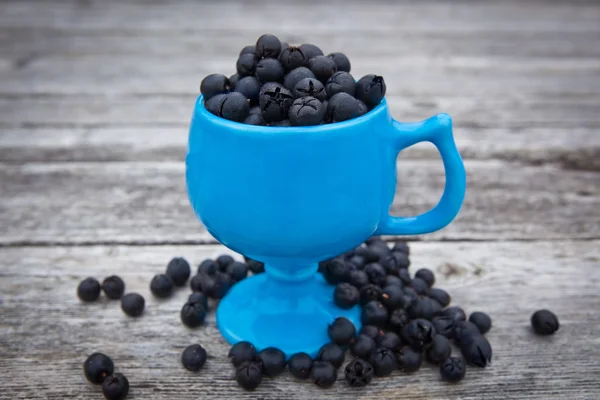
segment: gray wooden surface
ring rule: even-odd
[[[595,1],[421,1],[305,1],[301,2],[233,1],[126,1],[14,0],[0,2],[0,389],[0,399],[101,399],[97,389],[85,383],[80,363],[93,351],[107,352],[130,380],[132,399],[267,398],[538,399],[600,399],[600,292],[600,4]],[[228,347],[217,333],[212,313],[205,328],[189,331],[178,322],[178,311],[187,293],[179,290],[174,299],[160,302],[150,297],[148,282],[172,256],[182,255],[195,263],[226,251],[209,236],[194,217],[186,197],[183,171],[188,121],[201,77],[211,72],[233,73],[237,51],[267,30],[291,42],[317,42],[325,51],[344,50],[352,60],[355,76],[375,71],[385,76],[393,115],[401,121],[420,120],[443,110],[453,115],[456,138],[468,171],[468,190],[463,211],[449,227],[411,244],[414,267],[432,267],[457,304],[469,310],[487,310],[495,322],[489,338],[495,351],[492,366],[483,370],[470,368],[466,379],[456,386],[441,383],[434,368],[424,367],[419,373],[378,380],[367,389],[355,391],[340,382],[327,392],[284,376],[266,382],[253,394],[237,388],[225,358]],[[433,146],[420,145],[403,152],[398,161],[399,186],[393,209],[396,214],[421,213],[436,203],[444,184],[443,169]],[[115,302],[82,305],[74,295],[78,281],[87,276],[102,277],[116,273],[123,276],[129,289],[144,294],[149,308],[140,320],[126,319]],[[561,321],[561,330],[551,338],[536,338],[529,330],[529,315],[538,308],[554,309]],[[203,343],[211,356],[201,374],[187,373],[178,363],[180,351],[193,342]]]

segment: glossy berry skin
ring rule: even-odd
[[[315,361],[313,363],[310,375],[311,380],[318,386],[322,388],[329,388],[334,384],[337,379],[337,370],[339,367],[334,366],[331,362],[325,361]]]
[[[259,104],[262,111],[262,117],[264,121],[269,123],[284,120],[288,118],[289,110],[294,100],[290,91],[284,88],[278,86],[271,89],[266,90],[259,96]]]
[[[555,314],[548,310],[544,309],[543,310],[539,310],[534,313],[531,318],[531,324],[535,333],[539,335],[551,335],[559,329],[560,325],[558,319]]]
[[[231,287],[233,283],[231,279],[228,275],[221,272],[218,272],[213,275],[202,275],[202,279],[200,281],[201,291],[206,295],[212,298],[217,299],[221,298],[228,292]]]
[[[345,369],[345,378],[350,387],[361,387],[365,386],[371,382],[374,375],[374,369],[372,365],[364,359],[360,358],[356,358],[349,363],[348,363]]]
[[[370,337],[376,341],[377,337],[383,334],[379,327],[372,325],[363,325],[359,333],[359,335],[365,335]]]
[[[410,286],[420,295],[426,295],[429,293],[430,289],[428,284],[423,279],[416,277],[411,281],[411,282]]]
[[[313,73],[309,68],[305,67],[299,67],[294,69],[287,74],[284,79],[284,87],[290,91],[294,89],[295,85],[303,79],[307,78],[311,78],[316,79],[315,75]]]
[[[456,340],[457,344],[461,345],[461,346],[470,342],[476,337],[481,336],[481,333],[476,325],[468,321],[460,321],[456,323],[454,334],[454,339]]]
[[[129,391],[129,382],[127,378],[123,375],[119,373],[115,373],[114,375],[110,376],[103,381],[102,386],[102,391],[105,399],[110,400],[121,400],[125,399]]]
[[[475,325],[479,330],[481,334],[485,334],[491,329],[492,323],[491,319],[488,314],[481,312],[472,312],[468,320]]]
[[[234,282],[238,282],[246,278],[248,273],[248,266],[244,263],[236,261],[227,266],[227,273],[231,278]]]
[[[235,73],[229,77],[230,87],[231,90],[235,89],[237,82],[242,78],[239,74]]]
[[[302,352],[294,354],[289,358],[288,363],[288,367],[291,374],[295,377],[304,380],[309,378],[313,363],[312,358],[306,353]]]
[[[391,328],[397,332],[401,332],[401,329],[410,322],[410,318],[406,310],[400,308],[392,311],[389,315],[389,320],[388,322]]]
[[[223,118],[229,120],[239,122],[243,122],[248,116],[250,107],[248,102],[246,98],[242,93],[236,92],[232,92],[225,95],[226,96],[224,100],[221,104],[220,110],[218,115]],[[238,85],[239,88],[239,82]]]
[[[257,61],[254,55],[250,54],[244,54],[240,55],[236,63],[236,68],[238,75],[242,77],[254,75],[256,67]]]
[[[285,354],[280,350],[273,347],[269,347],[264,349],[257,354],[258,359],[260,359],[262,363],[263,369],[263,373],[271,378],[280,374],[284,371],[286,365],[286,361]]]
[[[448,317],[453,319],[455,322],[466,321],[466,314],[464,310],[460,307],[456,306],[452,306],[445,309],[440,313],[440,316]]]
[[[231,89],[231,84],[229,80],[225,75],[219,74],[212,74],[205,77],[202,81],[200,87],[200,91],[204,98],[205,102],[216,95],[228,93]]]
[[[474,336],[468,341],[460,344],[461,351],[467,363],[480,367],[484,367],[491,362],[492,356],[492,349],[488,340],[480,335],[478,336]]]
[[[328,57],[332,59],[336,65],[337,71],[350,72],[351,68],[351,64],[350,61],[346,55],[342,53],[338,52],[336,52],[328,54]]]
[[[442,316],[437,316],[432,319],[432,323],[438,335],[441,335],[449,339],[454,338],[456,327],[458,323],[452,317]]]
[[[234,91],[242,94],[245,98],[249,100],[251,104],[257,104],[258,102],[259,93],[261,88],[261,84],[258,79],[253,76],[247,76],[240,79],[235,87]],[[249,114],[249,108],[248,111]]]
[[[246,341],[240,341],[231,347],[228,355],[233,365],[237,367],[241,365],[242,363],[251,361],[256,360],[257,351],[254,346],[250,343]]]
[[[378,348],[386,348],[390,350],[395,351],[399,349],[402,345],[400,337],[396,333],[392,332],[387,332],[378,337],[376,343]]]
[[[116,275],[112,275],[104,279],[102,285],[102,289],[107,297],[110,299],[117,300],[121,298],[123,294],[125,289],[125,285],[122,279]]]
[[[203,293],[199,292],[194,292],[190,294],[188,298],[188,302],[193,303],[198,303],[202,305],[207,311],[208,309],[208,299]]]
[[[189,264],[184,258],[180,257],[173,258],[168,264],[166,271],[166,275],[168,275],[172,281],[174,285],[179,287],[184,286],[187,282],[189,278],[191,273],[191,269]]]
[[[425,268],[421,268],[423,269],[419,269],[415,274],[415,277],[421,279],[426,282],[426,283],[430,288],[434,285],[435,281],[435,274],[430,270]]]
[[[323,84],[318,80],[314,78],[304,78],[297,82],[292,91],[293,96],[297,99],[303,97],[311,96],[317,99],[322,102],[327,98],[327,95]]]
[[[250,391],[255,389],[261,384],[262,380],[262,371],[259,362],[243,362],[236,370],[236,375],[235,377],[238,384],[240,386],[244,389]]]
[[[192,372],[198,372],[204,365],[207,359],[207,353],[205,349],[199,344],[194,344],[187,347],[183,352],[181,357],[181,361],[184,368]]]
[[[354,286],[359,289],[369,284],[369,280],[367,275],[366,274],[363,270],[354,270],[349,272],[348,282]],[[360,299],[360,293],[359,295],[359,301]]]
[[[360,300],[360,293],[356,287],[349,283],[341,283],[336,286],[334,293],[334,301],[337,306],[343,309],[349,309],[358,304]]]
[[[317,56],[322,56],[323,54],[322,50],[320,48],[313,44],[302,44],[300,47],[301,51],[306,55],[309,60]]]
[[[334,343],[328,343],[321,347],[319,351],[317,356],[317,360],[322,361],[326,361],[331,363],[337,368],[341,367],[344,361],[345,357],[345,352],[341,347]]]
[[[329,98],[333,97],[335,94],[343,92],[354,96],[356,89],[356,83],[352,75],[346,72],[338,71],[331,76],[326,83],[325,86],[326,91]]]
[[[413,347],[416,350],[420,351],[429,348],[433,343],[436,333],[435,329],[429,320],[419,319],[415,319],[402,328],[402,336],[406,343]]]
[[[386,90],[386,85],[383,77],[376,75],[366,75],[359,80],[356,84],[355,97],[362,101],[371,109],[379,105],[382,100],[385,96]]]
[[[255,75],[258,80],[262,83],[273,82],[278,82],[283,80],[284,74],[284,68],[279,60],[272,58],[264,58],[257,63],[255,71]]]
[[[432,346],[426,351],[428,361],[435,364],[439,364],[445,361],[451,354],[451,348],[449,340],[445,337],[439,334],[434,338]]]
[[[406,301],[404,291],[401,286],[395,285],[390,286],[385,286],[380,297],[383,304],[390,310],[394,310],[400,308],[404,308]]]
[[[331,285],[340,283],[344,282],[348,280],[349,272],[348,266],[342,261],[337,259],[330,259],[332,260],[327,260],[320,263],[320,270],[323,276],[327,283]]]
[[[407,310],[411,318],[421,318],[429,320],[432,320],[435,316],[439,315],[442,309],[441,305],[436,301],[428,297],[420,297],[409,306]]]
[[[369,356],[369,363],[373,366],[375,376],[381,377],[390,375],[393,371],[397,369],[397,361],[395,356],[393,352],[386,348],[378,348]]]
[[[97,384],[101,384],[105,378],[113,374],[114,370],[114,365],[112,360],[107,356],[101,353],[94,353],[85,360],[83,366],[84,374],[86,378],[90,383]]]
[[[248,116],[242,123],[250,125],[261,126],[265,125],[265,124],[261,116],[262,115],[250,114]]]
[[[374,339],[366,334],[360,334],[351,345],[351,352],[357,357],[365,358],[366,360],[370,355],[377,347]]]
[[[241,50],[239,54],[240,56],[244,54],[254,54],[256,50],[255,49],[255,45],[250,45],[246,46]]]
[[[387,323],[388,317],[388,312],[381,302],[376,301],[372,301],[363,306],[361,317],[362,323],[368,325],[383,326]]]
[[[143,297],[137,293],[131,293],[124,295],[121,299],[121,307],[124,313],[131,317],[137,317],[141,316],[144,310],[145,306],[145,301]]]
[[[409,346],[404,346],[396,353],[396,357],[398,368],[401,371],[407,373],[411,373],[415,372],[421,368],[422,362],[422,356],[420,351],[415,350]]]
[[[171,296],[173,292],[173,283],[171,279],[168,275],[164,274],[159,274],[154,276],[150,284],[150,289],[154,296],[161,298],[166,298]]]
[[[371,283],[376,285],[381,286],[385,281],[387,274],[384,268],[378,263],[369,263],[364,267],[364,271],[365,271]]]
[[[324,83],[337,71],[337,67],[334,61],[330,58],[321,54],[320,56],[316,56],[310,59],[309,64],[309,68],[313,73],[318,80]]]
[[[291,71],[299,67],[307,67],[309,62],[309,58],[304,53],[300,47],[290,46],[287,48],[283,49],[279,57],[279,59],[282,65],[287,72]]]
[[[196,328],[202,325],[205,319],[207,312],[207,310],[202,303],[198,302],[191,302],[187,301],[183,306],[180,312],[180,318],[183,324],[190,328]]]
[[[344,92],[342,92],[334,95],[329,99],[326,113],[328,120],[332,121],[332,123],[345,121],[359,116],[359,108],[356,99],[349,94]]]
[[[463,379],[466,373],[466,366],[463,360],[459,358],[455,357],[450,357],[440,366],[440,370],[441,378],[446,381],[454,383],[459,381]]]
[[[360,302],[362,306],[372,301],[377,301],[381,298],[382,294],[382,289],[378,286],[370,283],[370,284],[363,286],[360,290]]]
[[[441,289],[437,288],[432,288],[429,292],[428,297],[436,301],[443,307],[445,307],[449,305],[451,301],[451,298],[449,294],[445,291]]]
[[[349,319],[342,317],[334,319],[333,323],[328,326],[328,334],[333,343],[340,345],[349,345],[356,335],[356,329],[353,323]]]
[[[282,49],[280,40],[275,36],[271,34],[264,34],[258,38],[255,47],[255,54],[257,58],[277,58],[279,55]]]
[[[319,125],[323,121],[326,110],[318,99],[310,96],[306,96],[294,100],[289,110],[289,120],[293,126],[306,126]]]
[[[215,260],[209,259],[207,259],[200,263],[197,271],[199,275],[200,274],[202,273],[204,274],[211,275],[215,274],[218,271],[219,267]]]
[[[95,278],[87,278],[80,282],[77,289],[77,294],[80,299],[85,302],[92,302],[97,300],[100,294],[101,288],[100,284]]]

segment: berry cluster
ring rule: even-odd
[[[129,391],[129,380],[122,374],[118,373],[114,373],[114,363],[109,357],[101,353],[94,353],[87,358],[83,365],[84,375],[89,382],[95,384],[101,384],[104,397],[108,400],[121,400],[125,399]]]
[[[93,302],[98,300],[101,290],[103,290],[107,298],[114,300],[121,300],[121,307],[124,313],[132,317],[138,317],[143,313],[145,306],[145,300],[139,293],[129,293],[124,296],[125,286],[123,280],[119,277],[114,275],[106,278],[101,285],[95,278],[90,277],[81,281],[77,289],[78,297],[85,302]]]
[[[383,77],[376,75],[367,75],[356,81],[350,73],[351,61],[342,53],[336,52],[326,56],[317,46],[310,44],[303,44],[299,46],[288,46],[273,35],[265,34],[260,37],[254,46],[247,46],[242,49],[236,64],[237,73],[228,78],[222,74],[210,74],[201,81],[200,90],[204,97],[205,107],[209,112],[226,119],[253,125],[284,126],[308,126],[339,122],[358,117],[366,113],[378,105],[385,96],[386,86]]]

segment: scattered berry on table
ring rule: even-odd
[[[437,316],[432,319],[432,323],[438,335],[441,335],[449,339],[454,338],[456,328],[459,321],[455,321],[452,317],[446,316]]]
[[[426,295],[428,294],[430,290],[429,286],[426,281],[418,277],[416,277],[412,279],[410,286],[420,295]]]
[[[381,288],[374,284],[367,284],[360,288],[360,303],[363,305],[373,301],[378,301],[381,297],[383,293]]]
[[[420,297],[411,303],[407,310],[411,318],[421,318],[431,320],[436,316],[442,311],[442,306],[436,301],[428,297]]]
[[[197,273],[203,273],[208,275],[212,275],[216,273],[218,271],[219,267],[219,266],[216,261],[215,261],[211,259],[206,259],[199,264],[198,268]]]
[[[366,334],[360,334],[354,341],[351,346],[351,351],[356,357],[367,358],[377,347],[374,339]]]
[[[385,286],[382,291],[380,298],[382,303],[390,310],[394,310],[400,308],[404,308],[406,305],[407,299],[405,298],[404,291],[399,285],[393,285],[389,286]]]
[[[114,375],[108,377],[103,381],[102,386],[102,391],[105,399],[110,400],[121,400],[125,399],[128,394],[129,390],[129,381],[123,374],[119,373],[115,373]]]
[[[550,335],[557,331],[560,326],[559,321],[556,315],[552,312],[545,309],[536,311],[531,318],[531,324],[533,328],[534,332],[540,335]]]
[[[392,247],[391,251],[394,253],[399,252],[397,253],[402,253],[408,256],[410,252],[408,244],[405,242],[398,242]]]
[[[80,299],[85,302],[92,302],[97,300],[100,294],[101,288],[100,283],[94,278],[89,277],[80,282],[77,289],[77,294]]]
[[[443,310],[440,314],[440,316],[447,317],[448,317],[454,320],[455,322],[466,321],[466,314],[464,310],[460,307],[456,306],[452,306]]]
[[[235,377],[238,384],[240,386],[246,390],[254,390],[261,384],[262,380],[262,370],[259,362],[244,362],[238,368],[237,366]]]
[[[109,357],[104,354],[100,353],[93,353],[86,359],[83,365],[84,375],[88,381],[94,384],[101,384],[104,380],[104,379],[113,374],[114,370],[114,363]]]
[[[412,280],[409,273],[407,269],[401,268],[398,273],[398,276],[405,286],[407,288],[414,290],[412,287],[410,287]],[[416,290],[415,293],[416,295]]]
[[[346,318],[342,317],[337,317],[328,327],[328,334],[333,343],[340,345],[349,345],[356,335],[356,329],[354,325],[351,321]]]
[[[244,263],[235,261],[227,266],[227,273],[231,278],[234,282],[238,282],[246,278],[248,273],[248,266]]]
[[[113,275],[104,279],[102,284],[102,288],[106,296],[110,299],[117,300],[121,298],[125,290],[125,283],[119,276]]]
[[[429,320],[422,319],[415,319],[402,328],[402,338],[416,350],[422,350],[430,347],[433,343],[436,333],[435,329]]]
[[[322,261],[319,266],[321,272],[327,283],[332,284],[336,284],[347,281],[350,272],[347,265],[343,261],[336,259]]]
[[[265,267],[263,262],[262,262],[245,257],[245,260],[249,270],[254,274],[257,274],[265,272]]]
[[[398,268],[407,270],[406,269],[410,267],[410,261],[406,253],[400,252],[393,252],[392,255],[394,258],[398,267]]]
[[[370,356],[368,362],[373,366],[374,370],[374,374],[379,377],[390,375],[393,371],[397,369],[397,361],[395,356],[393,352],[389,349],[380,347],[375,350]]]
[[[311,379],[314,383],[322,388],[329,388],[334,384],[337,379],[337,367],[330,362],[326,361],[315,361],[313,363],[310,375]]]
[[[360,300],[360,292],[356,287],[349,283],[339,283],[336,287],[334,291],[334,301],[337,306],[344,309],[349,309],[358,304]]]
[[[228,265],[234,262],[235,261],[233,257],[229,255],[225,254],[217,257],[215,261],[217,263],[218,267],[221,272],[226,272]]]
[[[207,359],[207,353],[205,349],[199,344],[194,344],[187,347],[183,352],[181,357],[181,361],[184,368],[192,372],[198,372],[204,365]]]
[[[369,263],[364,267],[364,271],[365,271],[371,283],[376,285],[381,286],[385,281],[387,274],[386,270],[378,263]]]
[[[198,327],[203,324],[207,313],[207,309],[202,302],[193,302],[187,301],[183,306],[180,312],[180,318],[183,324],[190,328],[194,328]]]
[[[480,335],[471,337],[469,340],[460,344],[461,351],[467,363],[480,367],[484,367],[491,362],[492,356],[492,349],[488,340]]]
[[[473,337],[482,336],[477,326],[469,321],[460,321],[456,323],[454,334],[454,338],[457,344],[461,345],[471,341]]]
[[[387,323],[388,317],[388,312],[385,306],[381,302],[377,301],[370,301],[369,303],[365,304],[362,310],[361,315],[361,320],[363,324],[373,325],[382,327]]]
[[[184,258],[180,257],[176,257],[169,262],[167,266],[166,273],[171,279],[174,285],[179,287],[184,286],[187,282],[189,278],[191,273],[191,269],[189,264]]]
[[[434,339],[433,343],[429,349],[427,349],[426,353],[428,361],[437,364],[444,362],[451,354],[451,346],[449,340],[444,336],[438,334]]]
[[[400,337],[396,333],[389,331],[380,336],[377,337],[376,340],[377,347],[382,348],[386,348],[390,350],[395,351],[400,348],[402,343]]]
[[[140,294],[136,293],[129,293],[121,297],[121,307],[124,313],[131,317],[137,317],[141,316],[144,310],[145,306],[145,300]]]
[[[431,287],[434,285],[435,281],[435,274],[430,270],[425,268],[421,268],[423,269],[419,269],[415,274],[415,277],[418,278],[422,279],[429,286],[427,287]]]
[[[228,292],[231,287],[233,283],[231,278],[227,274],[220,272],[218,272],[213,275],[201,275],[200,280],[200,287],[202,292],[208,296],[215,299],[220,299]]]
[[[166,298],[171,296],[173,292],[173,283],[171,279],[168,275],[164,274],[158,274],[153,277],[150,284],[150,289],[154,296],[161,298]]]
[[[193,303],[198,303],[202,305],[207,311],[208,309],[208,299],[203,293],[199,292],[194,292],[190,294],[188,298],[188,302]]]
[[[476,325],[479,330],[481,334],[485,334],[490,330],[492,325],[492,321],[488,314],[481,312],[473,312],[469,317],[469,321],[475,325]]]
[[[345,378],[348,384],[353,387],[360,387],[365,386],[371,382],[374,375],[374,369],[372,365],[367,361],[361,358],[356,358],[347,364],[345,371]]]
[[[328,343],[321,347],[319,351],[317,356],[317,360],[322,361],[327,361],[333,364],[336,368],[340,368],[344,361],[345,357],[345,351],[341,347],[334,343]]]
[[[410,318],[406,310],[401,308],[399,308],[394,310],[389,314],[389,318],[388,322],[390,327],[397,332],[401,332],[401,330],[405,325],[409,323]]]
[[[231,347],[228,356],[235,367],[240,366],[242,363],[256,360],[257,352],[255,348],[250,342],[244,341],[240,341]]]
[[[202,288],[201,284],[202,282],[208,274],[204,273],[199,273],[195,275],[194,275],[190,281],[190,287],[193,292],[201,292]]]
[[[372,325],[363,325],[359,333],[361,335],[363,334],[368,336],[375,340],[377,339],[377,337],[383,334],[379,327]]]
[[[451,301],[451,297],[450,296],[445,290],[438,288],[432,288],[427,296],[434,300],[438,302],[442,307],[445,307],[449,305]]]
[[[396,352],[396,357],[398,369],[406,373],[411,373],[415,372],[421,368],[422,362],[422,357],[421,352],[416,350],[409,346],[403,346],[400,350]]]
[[[285,368],[286,364],[286,358],[284,353],[280,350],[273,347],[269,347],[264,349],[257,354],[257,357],[261,360],[263,368],[263,373],[269,377],[273,377],[278,375],[282,373]]]
[[[303,352],[294,354],[289,358],[288,363],[288,367],[291,374],[295,377],[299,379],[307,379],[309,378],[313,363],[312,358],[306,353]]]
[[[385,255],[379,259],[379,264],[384,268],[386,273],[389,275],[387,276],[396,277],[396,279],[400,269],[398,266],[397,262],[395,258],[392,254],[387,254],[389,255]]]
[[[356,269],[358,270],[354,270],[350,271],[348,278],[348,282],[355,287],[359,289],[369,284],[369,280],[367,274],[362,270]],[[359,293],[359,301],[360,299],[360,291]],[[352,263],[352,261],[348,262]]]
[[[449,357],[440,367],[440,373],[443,380],[450,382],[457,382],[463,379],[465,375],[466,371],[466,366],[463,360],[459,358],[455,357]]]

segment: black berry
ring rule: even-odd
[[[387,322],[388,318],[388,312],[385,306],[381,302],[377,301],[372,301],[364,305],[361,315],[361,320],[363,324],[379,326],[380,327],[384,326]]]
[[[261,84],[258,79],[253,76],[247,76],[240,79],[235,88],[235,92],[241,93],[245,98],[249,100],[251,104],[258,104],[259,93],[261,88]],[[249,108],[248,111],[249,114]]]
[[[464,345],[474,340],[472,339],[481,336],[481,333],[476,325],[468,321],[457,321],[454,332],[454,338],[459,345]]]
[[[137,317],[141,316],[144,310],[145,306],[145,301],[143,297],[137,293],[131,293],[124,295],[121,299],[121,307],[124,313],[132,317]]]
[[[374,375],[374,369],[372,365],[368,362],[361,358],[356,358],[349,363],[348,363],[345,369],[345,378],[348,384],[352,387],[360,387],[365,386],[371,382]]]
[[[261,58],[277,58],[280,54],[282,48],[280,40],[276,36],[269,34],[265,34],[260,36],[256,43],[255,49],[255,53],[256,57]]]
[[[421,268],[423,269],[419,269],[415,274],[415,277],[421,279],[426,282],[429,287],[433,286],[435,282],[435,274],[430,270],[425,268]]]
[[[363,325],[359,333],[361,335],[366,335],[370,337],[376,341],[377,337],[383,334],[380,329],[379,327],[372,325]]]
[[[348,282],[357,288],[360,289],[365,286],[369,284],[369,280],[367,275],[366,274],[363,270],[353,270],[349,272]],[[352,263],[351,261],[348,262]]]
[[[121,400],[125,399],[129,391],[129,382],[127,378],[123,375],[119,373],[115,373],[114,375],[108,377],[103,381],[102,386],[102,391],[105,399],[110,400]]]
[[[221,104],[219,111],[219,116],[225,119],[234,121],[239,122],[243,122],[247,117],[249,113],[249,106],[248,102],[246,98],[242,93],[236,92],[232,92],[227,94]],[[239,82],[238,85],[239,88]]]
[[[399,308],[404,308],[407,303],[404,293],[404,291],[400,286],[396,285],[387,286],[382,290],[381,299],[382,303],[389,309],[387,310],[393,310]]]
[[[102,288],[106,296],[110,299],[117,300],[121,298],[123,294],[125,289],[125,285],[123,280],[119,276],[113,275],[105,278],[102,284]]]
[[[455,357],[449,357],[440,367],[440,373],[443,380],[450,382],[457,382],[463,379],[465,375],[466,371],[466,366],[463,360],[459,358]]]
[[[404,285],[402,281],[398,276],[392,275],[387,275],[384,283],[384,287],[391,286],[397,286],[401,288],[403,288]]]
[[[425,349],[431,346],[436,335],[436,331],[432,324],[428,320],[420,319],[415,319],[402,328],[402,336],[404,340],[416,350],[420,350]]]
[[[382,348],[386,348],[390,350],[395,351],[399,349],[402,343],[400,337],[396,333],[392,332],[387,332],[382,335],[378,337],[376,343],[378,347]]]
[[[366,264],[366,261],[364,257],[363,256],[354,254],[347,260],[351,263],[355,265],[358,269],[362,269]]]
[[[309,68],[305,67],[298,67],[291,71],[285,76],[284,81],[284,86],[290,91],[294,89],[295,85],[303,79],[307,78],[311,78],[316,79],[315,75],[313,73]]]
[[[248,53],[240,55],[236,63],[236,69],[238,74],[242,77],[254,75],[256,67],[257,61],[254,55]]]
[[[369,263],[364,267],[364,271],[365,271],[368,277],[370,282],[375,285],[380,286],[384,283],[387,275],[386,270],[378,263]]]
[[[318,80],[324,83],[337,71],[336,63],[330,58],[326,56],[320,55],[321,56],[316,56],[310,59],[309,64],[310,69]]]
[[[80,282],[77,289],[77,294],[80,299],[85,302],[92,302],[97,300],[100,294],[101,288],[100,283],[94,278],[89,277]]]
[[[337,317],[328,327],[328,334],[333,343],[340,345],[348,345],[353,340],[356,335],[356,329],[354,325],[351,321],[346,318],[342,317]]]
[[[239,386],[240,386],[246,390],[254,390],[261,384],[262,380],[262,371],[259,362],[245,362],[236,368],[236,380]]]
[[[439,315],[442,310],[441,305],[436,301],[428,297],[421,297],[411,303],[407,310],[411,318],[421,318],[429,320],[432,320],[435,316]]]
[[[399,268],[397,265],[396,259],[394,258],[392,254],[388,254],[379,259],[379,263],[384,269],[388,275],[391,275],[398,278]]]
[[[486,313],[480,312],[472,312],[469,318],[470,322],[477,326],[481,334],[485,334],[491,329],[492,323],[491,318]]]
[[[289,110],[294,100],[290,91],[279,86],[277,86],[272,89],[268,89],[263,92],[262,93],[259,98],[259,103],[262,113],[262,118],[267,122],[281,121],[287,119]]]
[[[192,277],[192,278],[190,282],[190,287],[193,292],[201,292],[202,288],[201,284],[203,280],[209,274],[203,273],[199,273]]]
[[[218,264],[213,260],[211,259],[207,259],[205,260],[199,264],[198,271],[196,271],[200,274],[202,273],[204,274],[211,275],[215,274],[218,270],[219,269]]]
[[[332,260],[327,260],[320,263],[320,270],[327,283],[332,284],[336,284],[344,282],[348,280],[349,272],[348,266],[342,261],[337,259],[330,259]]]
[[[351,351],[355,356],[363,358],[368,358],[371,353],[375,350],[376,346],[375,340],[371,337],[365,334],[360,334],[351,345]]]
[[[265,124],[261,116],[262,115],[250,114],[249,115],[243,122],[245,124],[259,126],[261,126]]]
[[[342,92],[334,95],[329,99],[326,114],[329,120],[334,123],[356,118],[359,114],[359,108],[356,99],[352,95]]]
[[[412,280],[409,273],[407,269],[401,268],[398,273],[398,276],[406,287],[410,287]],[[396,253],[395,253],[393,254],[398,254]]]
[[[289,120],[293,126],[304,126],[319,125],[323,121],[326,110],[318,99],[310,96],[295,99],[289,110]]]
[[[231,278],[234,282],[238,282],[246,278],[248,273],[248,266],[244,263],[235,261],[227,266],[227,273]]]
[[[154,296],[161,298],[166,298],[170,296],[173,292],[173,283],[171,279],[168,275],[164,274],[155,275],[150,284],[150,289]]]
[[[189,295],[188,300],[189,303],[198,303],[202,305],[207,311],[208,309],[208,299],[203,293],[199,292],[194,292]]]
[[[437,288],[431,288],[428,297],[435,300],[443,307],[446,307],[451,302],[451,298],[449,294],[445,291],[441,289]]]
[[[284,74],[284,68],[279,60],[272,58],[266,58],[259,61],[256,66],[255,74],[257,79],[262,83],[273,82],[278,82],[283,80]]]
[[[114,365],[112,360],[107,356],[101,353],[94,353],[85,360],[83,367],[85,376],[88,381],[94,384],[101,384],[105,378],[113,374],[114,370]]]
[[[328,57],[332,59],[334,62],[338,71],[350,72],[351,66],[351,64],[349,60],[345,54],[339,52],[329,53]]]
[[[360,304],[364,305],[372,301],[376,301],[380,299],[382,295],[382,290],[379,286],[372,284],[368,284],[363,286],[360,290]]]
[[[249,109],[249,115],[259,115],[259,117],[262,113],[262,112],[259,106],[257,105],[258,106],[254,106]],[[261,86],[261,93],[264,86],[264,84],[262,88]],[[245,261],[248,262],[248,260]]]
[[[308,66],[309,60],[307,56],[300,47],[290,46],[287,48],[283,49],[280,55],[279,59],[282,65],[286,71],[291,71],[299,67],[304,67]]]
[[[491,362],[492,354],[492,349],[490,344],[488,340],[483,336],[479,335],[480,336],[473,336],[471,340],[466,343],[463,342],[460,346],[463,355],[467,363],[475,365],[479,367],[484,367]]]
[[[207,359],[207,354],[205,349],[199,344],[194,344],[187,347],[183,352],[181,357],[181,361],[184,368],[192,372],[198,372],[204,365]]]
[[[368,113],[369,110],[365,103],[360,100],[357,99],[358,106],[359,110],[359,112],[358,116],[361,116],[367,113]]]
[[[288,367],[291,374],[295,377],[299,379],[308,379],[312,368],[313,362],[312,358],[306,353],[303,352],[294,354],[289,358],[288,363]]]
[[[219,74],[212,74],[205,77],[202,81],[200,86],[200,90],[205,102],[216,95],[228,93],[231,89],[231,85],[229,79],[225,75]]]
[[[408,254],[410,253],[408,244],[405,242],[397,242],[392,248],[392,252],[397,252],[402,253],[406,255],[410,255]]]
[[[241,50],[239,54],[240,56],[244,54],[254,54],[255,52],[255,45],[249,45],[247,46],[246,46]]]
[[[312,381],[317,385],[323,388],[329,388],[334,384],[337,379],[337,367],[330,362],[326,361],[315,361],[313,363],[310,375]]]
[[[443,310],[440,314],[440,316],[448,317],[454,320],[455,322],[466,321],[466,314],[463,309],[457,306],[452,306],[454,307],[449,307]]]
[[[206,109],[206,110],[215,115],[220,116],[220,112],[222,105],[224,102],[226,98],[226,94],[218,94],[206,100],[205,99],[204,105]]]
[[[237,83],[241,78],[241,76],[239,74],[235,73],[229,77],[230,87],[231,89],[235,89]]]
[[[227,293],[231,287],[233,283],[231,279],[228,275],[221,272],[218,272],[213,275],[206,275],[202,274],[200,282],[201,290],[204,294],[212,298],[219,299],[223,297]]]
[[[389,326],[397,332],[401,332],[401,330],[405,325],[409,323],[410,318],[406,310],[400,308],[392,311],[389,315]]]
[[[270,377],[276,376],[282,373],[285,368],[286,362],[285,354],[280,350],[276,348],[272,347],[268,347],[259,352],[257,356],[261,361],[263,366],[263,370],[264,374]]]
[[[420,278],[416,277],[415,277],[411,282],[410,286],[420,295],[426,295],[429,293],[430,289],[427,283],[427,282]]]
[[[329,98],[333,97],[336,94],[343,92],[354,96],[356,88],[356,83],[352,75],[346,72],[338,71],[331,76],[326,83],[325,86],[326,91]]]
[[[296,83],[292,91],[294,97],[298,98],[310,96],[315,98],[322,102],[327,98],[327,95],[323,84],[318,80],[314,78],[304,78]]]
[[[334,343],[328,343],[321,347],[319,351],[317,356],[317,360],[322,361],[326,361],[331,363],[337,368],[341,367],[344,361],[345,357],[345,352],[341,347]]]
[[[306,53],[306,55],[309,60],[317,56],[323,55],[323,53],[321,49],[315,45],[313,44],[303,44],[299,47],[305,55]]]
[[[362,101],[370,108],[376,107],[384,97],[386,92],[386,86],[383,77],[376,75],[366,75],[359,80],[356,84],[356,93],[355,91],[356,98]]]
[[[410,261],[407,255],[407,254],[400,252],[392,252],[392,255],[396,261],[398,268],[403,269],[407,269],[410,265]]]
[[[548,310],[544,309],[543,310],[539,310],[534,313],[531,318],[531,324],[534,330],[534,332],[540,335],[550,335],[557,331],[560,326],[559,321],[555,314]]]
[[[181,287],[185,285],[189,278],[191,273],[191,269],[189,263],[185,259],[180,257],[176,257],[169,262],[167,266],[166,273],[171,279],[174,285]]]
[[[432,323],[435,329],[437,334],[444,336],[449,339],[453,339],[458,321],[455,321],[452,317],[444,316],[437,316],[432,319]]]
[[[369,360],[370,364],[374,367],[374,374],[379,377],[390,375],[393,371],[397,369],[397,361],[395,356],[393,352],[386,348],[378,348],[370,355]]]
[[[250,343],[246,341],[240,341],[231,347],[228,355],[233,365],[237,367],[241,365],[242,363],[256,360],[257,353],[255,347]]]
[[[420,368],[422,363],[422,359],[421,352],[416,350],[409,346],[404,346],[396,353],[396,357],[399,371],[400,369],[402,372],[409,373],[416,372]]]
[[[426,353],[427,355],[427,359],[434,364],[438,364],[444,362],[451,354],[451,348],[449,340],[445,337],[439,334],[434,338],[433,343]]]
[[[203,303],[199,302],[193,302],[187,301],[183,306],[180,312],[180,318],[183,324],[190,328],[194,328],[198,327],[203,324],[207,313],[207,310]]]
[[[358,304],[360,300],[360,295],[359,291],[356,287],[349,283],[341,283],[336,286],[334,293],[334,301],[337,306],[344,309],[348,309]]]

